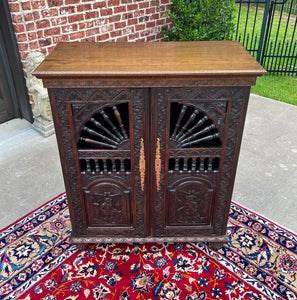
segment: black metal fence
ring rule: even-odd
[[[236,12],[237,24],[236,31],[234,35],[234,39],[240,42],[258,61],[270,74],[277,75],[283,74],[286,75],[297,75],[297,0],[285,0],[281,1],[265,0],[236,0]]]

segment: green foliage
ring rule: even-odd
[[[257,80],[256,86],[252,87],[251,92],[262,96],[277,100],[295,105],[297,105],[297,76],[277,76],[267,75],[259,78]]]
[[[161,33],[165,35],[164,41],[199,41],[222,40],[230,40],[234,30],[233,13],[235,9],[234,0],[172,0],[170,11],[166,11],[165,14],[170,17],[173,26],[170,28],[163,27]]]

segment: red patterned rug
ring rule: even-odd
[[[280,227],[272,222],[234,203],[231,208],[228,229],[230,236],[230,243],[216,252],[211,251],[206,245],[198,243],[154,244],[104,244],[92,245],[82,252],[69,244],[69,236],[71,232],[68,208],[65,194],[63,194],[0,232],[0,299],[47,300],[61,299],[66,300],[97,299],[145,299],[198,300],[207,299],[297,299],[297,236]]]

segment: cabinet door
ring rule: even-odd
[[[179,89],[175,88],[167,89],[159,89],[152,90],[153,115],[152,136],[154,152],[153,177],[153,201],[152,206],[153,236],[196,236],[219,234],[214,220],[219,205],[219,185],[222,167],[223,148],[225,143],[226,131],[226,121],[230,95],[223,89]]]
[[[54,91],[54,97],[60,113],[59,127],[63,132],[60,139],[64,165],[64,171],[67,193],[69,198],[74,236],[78,237],[75,241],[79,243],[79,237],[85,236],[97,238],[101,236],[110,237],[136,237],[146,235],[148,230],[145,215],[146,208],[145,183],[146,179],[144,162],[146,138],[144,134],[146,119],[145,113],[148,102],[148,90],[144,89],[111,90],[99,89],[60,89]],[[67,118],[63,112],[67,110]],[[63,101],[63,106],[58,104]]]

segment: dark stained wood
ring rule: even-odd
[[[256,77],[266,72],[237,42],[177,42],[171,43],[60,43],[35,72],[36,76],[43,79],[45,86],[50,87],[50,95],[73,228],[72,242],[79,244],[102,242],[151,242],[198,241],[210,242],[214,249],[227,241],[226,228],[242,134],[251,84],[255,83]]]

